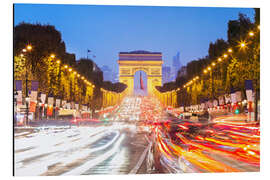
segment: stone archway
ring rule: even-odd
[[[119,55],[118,66],[119,64],[119,82],[125,83],[128,87],[128,94],[131,95],[133,94],[134,84],[134,76],[136,72],[141,70],[145,72],[147,75],[147,79],[148,95],[153,94],[153,88],[155,88],[155,86],[162,86],[162,66],[163,62],[162,57],[162,53],[158,52],[138,51],[134,51],[130,52],[120,52]]]

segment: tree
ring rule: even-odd
[[[225,40],[221,39],[218,39],[214,42],[216,43],[212,43],[212,41],[209,45],[208,54],[208,56],[210,60],[214,60],[218,58],[219,56],[225,51],[223,50],[228,48],[228,44]]]
[[[60,32],[56,30],[54,26],[48,25],[34,24],[24,23],[24,22],[14,27],[14,41],[15,65],[17,66],[20,60],[24,59],[24,67],[27,67],[27,71],[29,79],[34,80],[38,80],[40,85],[39,91],[46,92],[48,93],[49,89],[53,88],[55,92],[58,89],[56,81],[58,81],[56,74],[57,69],[54,63],[50,57],[52,53],[56,55],[57,58],[61,59],[61,61],[71,65],[75,63],[75,55],[69,54],[65,52],[65,43],[62,41]],[[27,52],[23,57],[21,57],[22,49],[24,49],[27,45],[31,45],[33,48],[31,52]],[[15,78],[24,79],[24,77],[15,76]],[[19,69],[15,69],[16,72]]]
[[[238,45],[239,41],[244,40],[246,35],[254,26],[250,19],[245,15],[240,13],[239,16],[238,20],[232,20],[228,22],[228,28],[227,33],[228,43],[231,45],[229,46],[235,47]]]
[[[188,105],[189,103],[196,104],[203,100],[215,98],[226,93],[230,93],[231,88],[243,90],[243,93],[245,89],[244,82],[250,79],[254,81],[254,86],[258,95],[260,85],[260,36],[258,27],[260,20],[260,9],[255,9],[255,15],[254,19],[255,23],[252,23],[250,19],[243,14],[239,14],[238,20],[232,20],[228,22],[227,41],[218,38],[214,43],[212,41],[209,45],[208,54],[206,57],[190,61],[187,65],[187,75],[182,78],[179,74],[176,79],[175,84],[176,87],[181,87],[198,75],[202,78],[191,85],[181,90],[178,94],[178,103],[184,105]],[[225,53],[229,53],[227,51],[229,47],[231,48],[233,53],[225,60],[222,63],[210,64],[215,61]],[[163,87],[157,88],[162,92],[169,91],[172,89],[165,86],[169,86],[164,83]],[[209,66],[211,66],[211,70],[201,76],[203,70]],[[249,31],[254,31],[254,36],[249,36]],[[240,43],[245,43],[248,42],[244,47],[239,46]],[[175,85],[170,84],[170,88]]]

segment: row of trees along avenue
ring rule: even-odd
[[[95,64],[92,59],[81,59],[76,61],[75,54],[66,53],[66,47],[61,37],[61,33],[55,29],[55,27],[50,25],[32,24],[22,22],[14,28],[14,80],[23,80],[23,95],[25,98],[25,88],[26,84],[24,80],[28,77],[28,86],[30,88],[31,80],[35,80],[39,82],[38,93],[43,93],[69,101],[74,101],[83,104],[87,104],[92,110],[101,108],[102,104],[102,93],[100,89],[102,88],[119,93],[127,87],[121,83],[113,84],[110,82],[103,82],[103,73]],[[27,45],[31,45],[32,51],[22,54],[22,51]],[[84,79],[87,83],[81,83]],[[79,76],[83,77],[80,80]],[[68,67],[70,69],[64,69]]]
[[[176,79],[174,82],[165,83],[162,87],[156,87],[161,92],[165,92],[175,90],[177,90],[177,106],[185,106],[195,104],[200,104],[203,100],[210,99],[216,99],[221,95],[228,93],[233,89],[241,90],[245,95],[245,80],[252,80],[256,95],[258,100],[260,85],[260,39],[259,26],[260,22],[259,9],[254,9],[255,13],[254,22],[253,22],[243,14],[239,14],[239,18],[236,20],[231,20],[228,22],[227,37],[227,41],[223,39],[217,39],[216,41],[209,43],[208,56],[191,61],[187,65],[187,72],[185,76],[180,76],[180,70]]]

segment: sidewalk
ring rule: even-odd
[[[248,120],[248,114],[244,113],[240,114],[227,113],[229,114],[217,116],[212,119],[213,122],[217,122],[218,124],[218,122],[234,124],[244,124],[255,125],[259,125],[260,123],[260,121]]]

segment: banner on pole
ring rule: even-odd
[[[213,103],[209,100],[207,103],[207,107],[209,108],[212,108],[213,107]]]
[[[201,103],[201,109],[204,109],[205,107],[205,103]]]
[[[62,100],[62,106],[65,110],[66,106],[66,102],[67,104],[66,100]]]
[[[17,106],[23,105],[22,104],[22,91],[17,91],[18,94],[17,97],[16,101],[17,99]]]
[[[52,97],[48,97],[48,106],[53,106],[54,104],[54,98]]]
[[[30,98],[30,105],[29,112],[35,112],[36,111],[37,97],[37,91],[31,91]]]
[[[83,105],[82,109],[85,111],[87,111],[87,106]]]
[[[231,102],[231,96],[232,95],[228,94],[226,95],[225,96],[225,103],[227,104]]]
[[[248,90],[253,90],[253,85],[252,80],[245,80],[245,89]]]
[[[37,105],[36,101],[30,101],[30,105],[29,112],[33,112],[33,114],[36,110],[36,103]]]
[[[53,106],[49,105],[51,106],[47,106],[47,114],[48,116],[52,116],[53,114]]]
[[[33,81],[35,80],[31,81],[31,90],[34,91],[38,91],[38,87],[39,83],[38,81]]]
[[[42,104],[45,104],[46,98],[46,94],[41,94],[41,100]]]
[[[219,105],[223,105],[224,103],[224,97],[223,96],[219,96]]]
[[[75,109],[75,104],[72,100],[71,105],[71,109]]]
[[[218,102],[219,101],[215,100],[214,99],[213,104],[215,107],[218,106]]]
[[[36,101],[37,99],[37,93],[38,95],[37,91],[31,91],[30,97],[30,101]]]
[[[79,110],[79,104],[76,103],[75,105],[75,109],[78,110]]]
[[[15,80],[16,91],[22,91],[22,80]]]
[[[66,103],[66,105],[67,109],[71,109],[70,103]]]
[[[143,82],[141,74],[141,71],[140,73],[140,89],[144,90],[142,89],[144,89]]]
[[[253,91],[251,90],[246,90],[247,101],[252,102],[254,101],[253,95]]]
[[[61,100],[62,99],[56,99],[56,107],[59,108],[60,108]]]
[[[236,101],[238,102],[242,101],[241,91],[237,91],[236,93],[235,91]]]
[[[236,94],[234,93],[231,94],[231,99],[232,103],[236,103],[237,102],[236,98]]]

